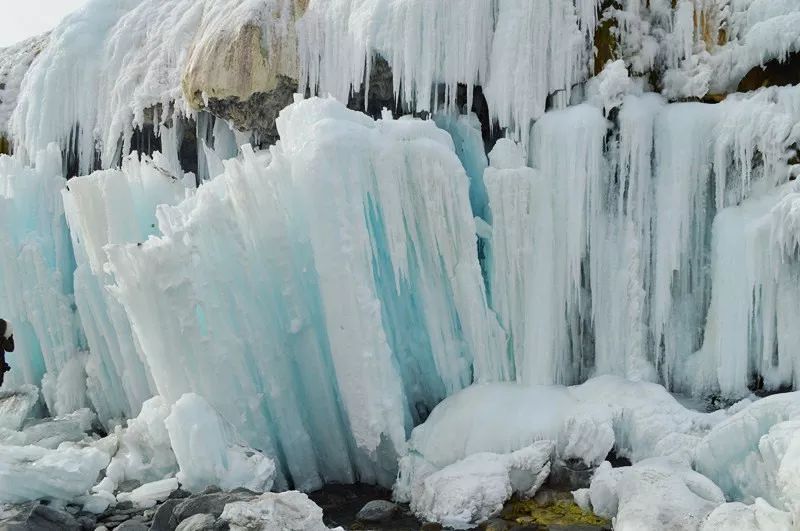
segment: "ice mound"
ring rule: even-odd
[[[231,531],[271,531],[280,529],[290,531],[328,531],[328,527],[324,525],[322,509],[309,499],[307,495],[296,491],[289,491],[281,493],[265,493],[255,500],[248,502],[235,502],[227,504],[220,518],[229,524]],[[334,530],[342,531],[341,526]]]
[[[701,527],[700,531],[790,531],[795,529],[792,523],[792,518],[790,514],[776,509],[758,497],[752,505],[747,505],[740,502],[728,503],[718,506],[708,517]]]
[[[726,501],[723,493],[711,480],[687,467],[683,462],[666,458],[654,458],[644,460],[629,467],[613,469],[606,463],[598,469],[589,490],[593,511],[603,517],[614,517],[614,529],[625,531],[639,531],[645,529],[697,530],[711,511]]]
[[[509,453],[540,440],[556,441],[556,455],[566,461],[578,460],[589,466],[597,466],[613,447],[619,456],[627,457],[634,461],[656,456],[680,456],[687,464],[691,462],[693,447],[707,431],[725,417],[725,411],[707,414],[686,409],[660,385],[644,382],[631,382],[615,376],[601,376],[573,387],[524,385],[508,383],[475,385],[448,398],[436,407],[425,423],[414,429],[408,443],[409,455],[418,455],[437,468],[442,468],[475,453],[484,452]]]
[[[39,399],[39,389],[33,385],[27,384],[15,389],[8,388],[0,390],[0,429],[15,431],[19,429],[30,414]]]
[[[92,447],[79,447],[66,443],[54,450],[33,446],[8,446],[0,445],[0,503],[20,503],[37,499],[45,499],[65,501],[73,499],[86,493],[95,482],[99,474],[109,463],[110,455]]]
[[[180,468],[177,477],[184,489],[194,492],[199,491],[210,485],[215,485],[227,490],[243,487],[256,492],[269,491],[272,487],[276,469],[274,461],[260,452],[244,446],[233,427],[226,421],[201,397],[195,394],[185,394],[173,407],[171,413],[165,420],[172,448]]]
[[[514,494],[524,497],[532,497],[549,475],[553,444],[549,441],[541,441],[510,454],[477,453],[433,473],[423,479],[418,477],[411,493],[411,508],[418,517],[424,520],[436,522],[455,529],[465,529],[474,527],[500,512],[505,502]]]

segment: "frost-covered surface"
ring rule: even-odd
[[[553,443],[549,441],[540,441],[532,445],[508,454],[499,454],[484,452],[472,454],[464,459],[431,473],[425,477],[415,477],[411,492],[410,507],[421,520],[437,522],[455,529],[466,529],[481,523],[500,512],[505,502],[514,494],[523,497],[532,497],[545,481],[550,473],[550,461],[553,454]]]
[[[236,502],[227,504],[221,516],[221,520],[227,521],[232,531],[269,531],[277,529],[283,529],[289,531],[328,531],[328,527],[324,525],[322,509],[302,493],[291,491],[282,493],[266,493],[256,500],[249,502]],[[334,531],[343,529],[337,526]]]

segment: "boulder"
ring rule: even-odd
[[[173,514],[179,523],[188,518],[197,514],[210,514],[217,518],[221,515],[226,505],[235,502],[252,500],[253,496],[249,494],[240,492],[234,493],[227,493],[222,492],[218,493],[204,494],[189,498],[181,502],[175,509]]]
[[[150,527],[150,531],[174,531],[179,523],[173,514],[176,507],[183,502],[183,499],[169,499],[159,506],[155,513],[152,523]]]
[[[364,505],[364,507],[358,512],[356,517],[359,521],[366,522],[380,522],[390,520],[397,514],[399,507],[395,504],[386,500],[373,500]]]
[[[116,526],[116,531],[148,531],[148,527],[139,519],[132,519],[124,522],[117,527]]]

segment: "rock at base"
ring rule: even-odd
[[[358,521],[367,522],[378,522],[390,520],[397,514],[399,507],[395,504],[386,500],[374,500],[367,503],[358,513],[356,517]]]

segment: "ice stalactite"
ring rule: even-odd
[[[369,69],[375,55],[383,56],[392,68],[395,98],[416,112],[455,108],[458,84],[467,85],[467,108],[471,108],[472,88],[480,84],[484,87],[491,115],[500,125],[527,139],[530,122],[544,114],[550,94],[559,93],[563,104],[568,103],[572,86],[587,77],[598,4],[595,0],[549,0],[538,2],[503,0],[496,3],[481,0],[452,2],[311,2],[298,31],[302,83],[321,95],[330,93],[344,102],[369,79]],[[444,101],[438,101],[437,84],[445,86]],[[466,42],[462,35],[472,36]]]
[[[782,252],[771,229],[783,237],[792,231],[778,228],[793,221],[791,203],[782,203],[786,221],[772,225],[767,215],[788,192],[771,192],[797,172],[790,159],[799,136],[797,88],[769,88],[751,94],[733,96],[718,105],[686,103],[668,105],[657,95],[627,96],[615,117],[616,127],[605,121],[596,107],[580,106],[546,114],[533,128],[530,152],[531,168],[519,168],[522,163],[485,170],[493,230],[487,258],[491,305],[510,337],[510,355],[518,380],[542,383],[579,381],[594,373],[623,374],[632,379],[659,380],[669,387],[698,393],[721,392],[727,396],[742,396],[753,384],[775,389],[791,384],[795,339],[789,333],[785,316],[792,315],[791,297],[775,295],[787,291],[776,287],[791,281],[796,261],[793,251]],[[761,197],[761,207],[746,206]],[[741,211],[727,212],[741,203]],[[739,267],[724,267],[731,260]]]
[[[597,107],[579,106],[567,110],[549,113],[535,124],[531,137],[530,159],[535,170],[487,171],[490,202],[495,229],[493,236],[490,264],[493,306],[504,323],[516,322],[514,356],[517,380],[532,383],[572,383],[586,374],[591,335],[588,257],[591,210],[601,207],[594,202],[600,193],[598,181],[604,170],[603,143],[606,132],[606,121]],[[573,142],[563,143],[559,139],[571,137]],[[512,208],[512,212],[503,212],[505,206]],[[560,143],[561,149],[552,149]],[[515,279],[522,284],[514,285]],[[506,300],[519,297],[517,301]]]

